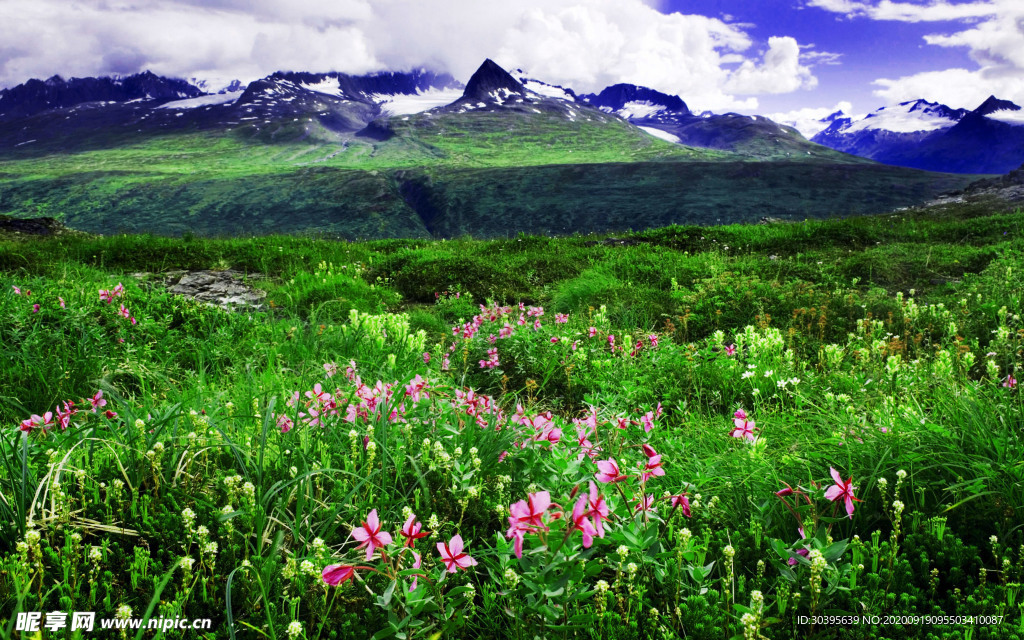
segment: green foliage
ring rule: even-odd
[[[450,637],[733,638],[1022,638],[1022,395],[1007,376],[1022,377],[1024,266],[1020,214],[905,215],[784,225],[666,228],[627,236],[347,242],[280,236],[228,239],[127,236],[0,239],[0,565],[0,635],[13,636],[18,611],[86,611],[212,619],[208,637]],[[248,283],[267,292],[265,308],[230,311],[171,295],[151,272],[229,267],[251,275]],[[598,471],[580,441],[587,438],[599,460],[616,459],[626,480],[595,485],[610,509],[603,533],[585,541],[571,514]],[[507,534],[511,505],[546,490],[554,505],[524,539],[521,559]],[[962,616],[950,624],[824,624],[800,620],[812,616]],[[352,534],[373,509],[395,541],[367,559]],[[450,574],[435,547],[459,534],[477,565]],[[833,468],[853,485],[855,514],[826,496]],[[399,531],[412,512],[430,534],[416,542],[418,569]],[[356,567],[356,579],[328,588],[320,572],[337,564]],[[736,434],[734,411],[746,411],[755,442]],[[656,449],[664,475],[642,476],[651,461],[642,445]],[[64,431],[57,423],[69,399],[78,410]],[[108,404],[91,411],[99,390]]]

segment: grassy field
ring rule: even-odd
[[[121,631],[122,637],[283,638],[905,638],[1024,639],[1024,441],[1024,404],[1019,387],[1024,339],[1024,214],[978,206],[790,224],[665,228],[621,236],[350,242],[283,236],[223,240],[126,235],[0,241],[0,610],[3,637],[14,637],[19,612],[96,611],[98,618],[209,618],[204,631]],[[229,312],[171,295],[136,272],[226,268],[268,276],[250,281],[267,292],[265,309]],[[901,624],[886,616],[951,616]],[[855,616],[859,622],[830,623],[819,616]]]

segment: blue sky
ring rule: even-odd
[[[802,3],[783,0],[669,0],[660,7],[663,12],[697,13],[747,25],[745,29],[755,42],[754,48],[763,47],[770,36],[793,36],[801,46],[815,45],[804,54],[825,53],[837,54],[835,59],[823,57],[812,67],[818,82],[813,92],[801,91],[759,97],[762,111],[783,111],[809,105],[809,100],[817,104],[834,104],[844,100],[850,102],[855,110],[865,111],[884,104],[885,100],[871,93],[879,87],[872,84],[878,78],[906,76],[918,73],[973,65],[965,48],[945,48],[926,44],[924,37],[929,34],[958,29],[958,21],[910,22],[875,20],[865,17],[851,17]],[[952,105],[956,107],[977,105]]]
[[[364,72],[425,66],[465,80],[486,56],[509,68],[521,67],[537,78],[588,93],[620,81],[640,84],[682,96],[693,109],[764,114],[794,123],[822,117],[839,106],[860,114],[899,101],[920,98],[971,109],[992,94],[1024,104],[1024,0],[443,0],[75,0],[1,0],[0,5],[0,89],[34,77],[126,74],[148,69],[158,74],[207,80],[213,87],[237,78],[246,82],[279,70]]]
[[[799,126],[840,106],[848,112],[863,113],[896,102],[920,98],[941,102],[955,108],[974,108],[991,94],[1024,104],[1024,0],[964,0],[956,2],[941,0],[768,0],[753,2],[738,0],[663,0],[658,6],[660,11],[703,14],[740,26],[752,41],[751,51],[765,48],[772,37],[791,37],[799,43],[802,61],[811,69],[814,80],[793,91],[758,94],[756,111]]]

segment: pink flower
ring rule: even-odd
[[[600,473],[595,474],[595,478],[600,482],[605,483],[612,483],[619,482],[627,478],[626,474],[622,474],[617,463],[614,458],[609,458],[608,460],[596,462]]]
[[[47,412],[42,416],[34,414],[28,419],[21,422],[20,426],[20,430],[29,432],[36,428],[40,428],[45,431],[48,427],[53,425],[53,412]]]
[[[337,372],[337,365],[334,363],[324,363],[323,367],[328,378],[333,377]]]
[[[424,352],[423,355],[423,360],[424,364],[429,364],[431,357],[429,352]]]
[[[556,313],[555,320],[556,324],[563,324],[568,322],[568,315],[560,313]]]
[[[107,405],[107,401],[103,397],[103,391],[99,389],[89,401],[92,407],[92,411],[95,413],[98,409],[103,407]]]
[[[33,313],[38,313],[40,309],[40,304],[37,303],[33,305]]]
[[[130,317],[130,313],[128,309],[122,304],[119,307],[118,314],[123,318],[127,319]]]
[[[411,398],[414,403],[419,401],[424,397],[429,398],[429,396],[426,392],[427,383],[418,373],[409,384],[405,388],[405,395]]]
[[[438,542],[436,546],[441,557],[447,568],[448,572],[455,573],[458,568],[465,569],[471,566],[477,565],[477,561],[463,552],[464,543],[460,535],[456,534],[448,543],[444,543]]]
[[[736,345],[733,344],[725,346],[725,351],[728,356],[731,356],[735,355],[736,351]]]
[[[835,502],[841,499],[844,500],[848,516],[852,519],[854,508],[853,501],[861,501],[853,496],[853,492],[855,488],[852,484],[852,476],[844,482],[838,471],[830,466],[830,472],[835,484],[827,489],[825,493],[826,499]]]
[[[547,530],[547,527],[543,524],[542,517],[550,506],[551,502],[549,491],[530,493],[526,501],[521,500],[510,505],[509,528],[506,533],[506,538],[514,538],[514,548],[517,558],[521,558],[524,538],[527,532],[539,530]]]
[[[361,543],[356,547],[359,549],[366,547],[366,560],[370,561],[376,547],[384,547],[392,543],[392,538],[390,534],[386,532],[382,532],[376,509],[374,509],[368,515],[367,520],[363,522],[361,526],[354,529],[351,535]]]
[[[649,458],[641,474],[641,482],[646,482],[650,477],[661,476],[665,475],[665,471],[662,467],[661,459],[661,455],[655,455]]]
[[[592,546],[593,538],[597,533],[597,530],[591,521],[588,516],[588,496],[582,495],[576,502],[573,510],[571,514],[572,530],[577,530],[581,531],[583,539],[583,547],[588,548]]]
[[[591,326],[588,331],[588,336],[589,338],[593,338],[595,337],[597,333],[597,329],[595,327]]]
[[[58,295],[59,306],[62,308],[66,308],[65,302],[63,298],[59,296]]]
[[[651,348],[655,348],[658,346],[659,338],[656,334],[649,334],[648,339],[650,343]]]
[[[588,508],[586,515],[592,518],[598,537],[604,538],[603,520],[609,519],[610,510],[603,495],[599,494],[595,482],[589,481]]]
[[[426,531],[422,531],[422,524],[416,521],[416,517],[413,513],[404,524],[401,530],[401,535],[406,538],[405,546],[412,547],[415,545],[415,540],[425,537],[430,533]]]
[[[643,426],[645,432],[648,433],[654,428],[654,413],[649,411],[641,418],[641,422]]]
[[[732,438],[743,438],[749,441],[755,441],[756,437],[753,432],[756,423],[754,421],[750,421],[740,418],[734,418],[734,427],[730,434]]]
[[[685,517],[692,517],[690,504],[687,493],[685,493],[678,495],[671,496],[670,502],[673,508],[680,508]]]
[[[325,583],[332,586],[337,586],[353,578],[355,574],[355,567],[337,564],[338,565],[330,565],[325,567],[322,572],[322,578]]]
[[[553,343],[557,343],[559,340],[559,338],[555,336],[554,336],[550,338],[550,342]]]
[[[305,396],[311,400],[316,399],[316,401],[322,404],[327,403],[331,398],[330,394],[322,389],[321,383],[316,383],[314,386],[312,391],[305,392]]]
[[[615,342],[615,338],[613,334],[609,334],[607,339],[610,346],[614,346]]]
[[[1017,379],[1012,376],[1013,375],[1008,375],[1006,379],[1002,385],[1002,387],[1010,389],[1015,389],[1018,383]]]
[[[635,512],[645,512],[656,511],[653,505],[655,501],[653,494],[647,494],[647,495],[639,499],[634,509]]]
[[[17,295],[21,295],[22,293],[20,288],[14,285],[12,285],[12,288],[15,294]]]
[[[57,408],[57,421],[63,431],[69,427],[70,419],[78,412],[74,407],[74,402],[69,401],[65,401],[62,408]]]
[[[104,415],[107,419],[112,420],[116,418],[117,418],[118,414],[115,412],[111,410],[105,410]]]
[[[282,433],[287,433],[293,428],[294,424],[293,422],[287,415],[281,414],[278,418],[276,424],[280,429]]]
[[[745,411],[741,408],[734,413],[734,418],[739,419],[745,419],[748,417]]]

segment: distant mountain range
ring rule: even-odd
[[[1003,174],[1017,168],[1024,160],[1024,111],[1018,105],[992,96],[974,110],[954,109],[944,105],[923,100],[910,101],[879,109],[863,117],[853,118],[840,112],[831,115],[823,121],[828,126],[813,137],[812,141],[830,148],[893,165],[944,172]]]
[[[771,217],[785,219],[878,212],[915,204],[968,183],[967,178],[889,167],[808,141],[795,130],[760,116],[692,112],[682,98],[633,85],[613,85],[596,94],[582,95],[486,60],[464,85],[450,76],[424,70],[367,74],[279,72],[249,83],[198,84],[144,73],[126,77],[34,80],[0,92],[0,215],[60,214],[70,226],[84,230],[221,233],[324,232],[352,238],[557,233],[625,230],[679,223],[713,224]]]

